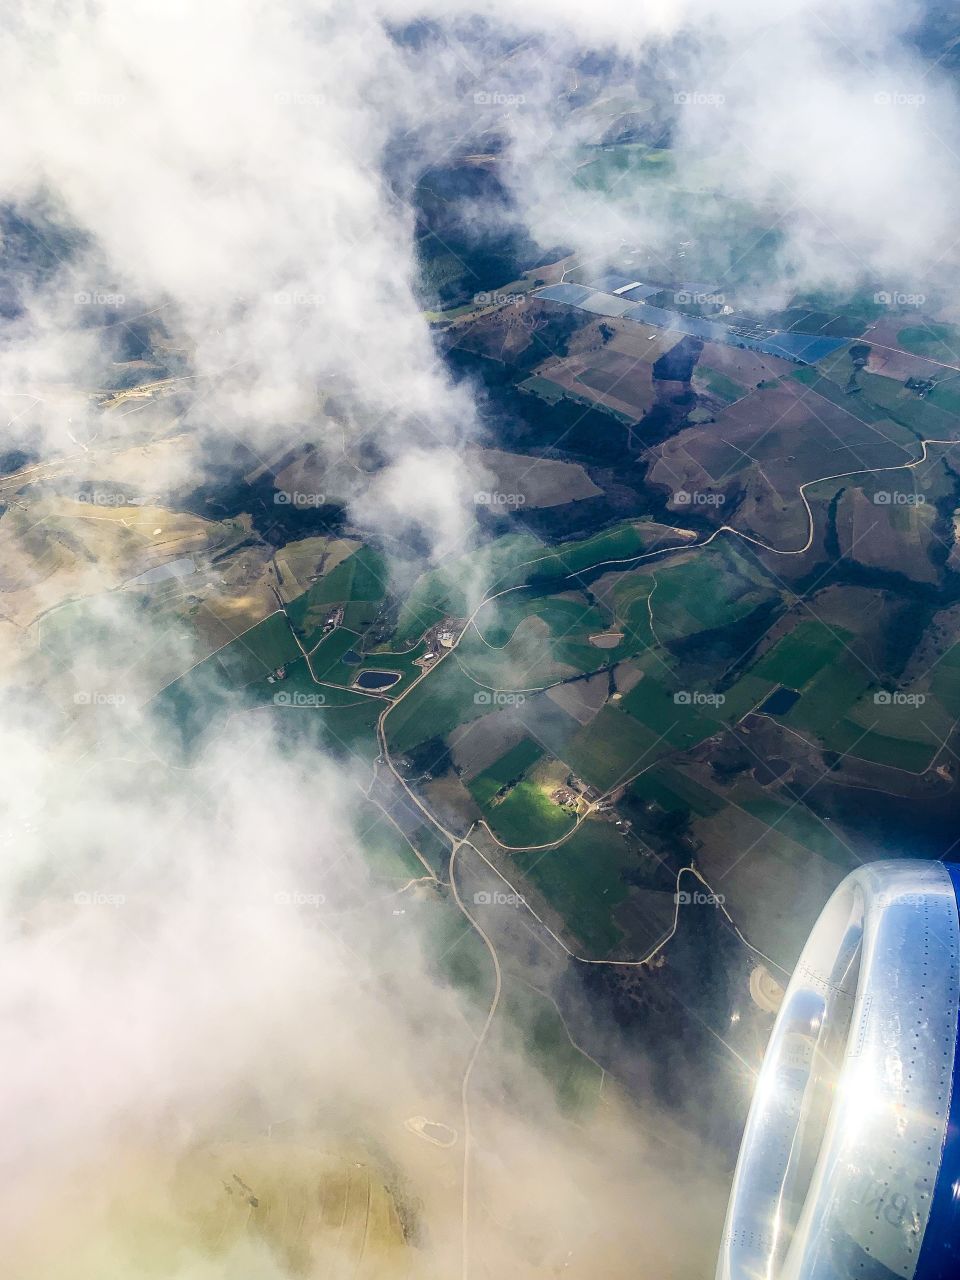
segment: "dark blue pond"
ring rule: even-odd
[[[359,674],[355,683],[360,688],[371,690],[377,690],[389,688],[401,678],[399,673],[375,670],[367,670]]]
[[[796,690],[781,686],[770,694],[759,709],[760,713],[777,716],[781,716],[787,713],[796,703],[800,698],[800,693]]]

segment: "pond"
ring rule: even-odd
[[[781,716],[786,714],[796,703],[800,698],[800,693],[796,690],[781,686],[770,694],[758,710],[763,714]]]
[[[401,679],[401,673],[370,669],[360,673],[355,682],[357,687],[369,690],[382,690],[390,687]]]

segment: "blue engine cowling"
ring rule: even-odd
[[[733,1182],[716,1277],[724,1280],[960,1280],[960,1060],[957,1053],[960,1006],[960,867],[894,860],[868,865],[847,877],[833,894],[812,932],[784,996],[756,1086]]]

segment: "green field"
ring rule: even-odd
[[[931,687],[934,695],[948,714],[954,719],[960,719],[960,642],[952,646],[936,664],[932,673]]]
[[[375,725],[383,704],[377,699],[363,696],[349,690],[319,687],[312,681],[301,657],[287,665],[287,678],[271,685],[264,679],[241,687],[231,686],[220,673],[204,662],[169,685],[152,700],[151,709],[177,731],[183,747],[189,751],[201,745],[222,730],[230,717],[243,713],[269,716],[272,727],[282,734],[285,741],[320,745],[340,756],[357,756],[368,762],[378,755]]]
[[[548,843],[563,836],[572,829],[576,820],[551,800],[545,786],[526,779],[514,786],[503,801],[484,807],[484,816],[497,837],[503,843],[516,849]]]
[[[300,654],[285,617],[279,612],[268,617],[205,660],[205,664],[219,673],[230,686],[239,687],[267,677],[272,670],[298,658]]]
[[[660,765],[640,775],[630,786],[630,795],[642,804],[654,803],[667,812],[691,812],[700,817],[709,817],[721,811],[725,805],[725,801],[713,792],[708,790],[668,765]]]
[[[257,702],[271,702],[274,694],[287,684],[269,684],[267,678],[276,667],[287,666],[294,679],[300,675],[297,669],[302,659],[285,618],[279,612],[270,616],[191,668],[157,694],[152,703],[153,708],[177,727],[185,744],[194,742],[222,724],[229,713]]]
[[[940,384],[931,392],[927,396],[927,401],[943,411],[960,416],[960,382],[957,375],[952,375],[949,379]]]
[[[869,730],[865,732],[861,725],[847,718],[843,718],[835,723],[824,736],[825,745],[832,750],[875,763],[919,773],[928,768],[939,748],[939,743],[931,738],[924,742],[917,740],[912,733],[908,736],[891,736],[881,731],[884,727],[882,720],[878,720],[878,731]]]
[[[617,624],[624,629],[625,637],[623,648],[625,654],[633,655],[643,654],[656,644],[651,628],[648,599],[655,586],[655,579],[651,573],[638,571],[622,573],[613,590],[613,606],[615,610]]]
[[[695,376],[704,381],[712,394],[727,403],[732,403],[747,394],[747,388],[724,374],[712,369],[706,368],[701,365],[695,369]]]
[[[534,394],[552,405],[563,399],[568,393],[565,387],[546,378],[535,375],[528,378],[519,384],[519,390]]]
[[[863,388],[863,396],[874,404],[882,407],[891,419],[929,438],[952,438],[960,431],[960,421],[954,414],[937,407],[932,401],[920,398],[901,383],[892,379],[864,371],[859,374],[859,381]]]
[[[576,574],[582,573],[605,561],[627,559],[640,555],[650,545],[651,539],[642,522],[626,521],[608,530],[585,539],[571,541],[552,548],[542,548],[535,563],[526,567],[523,578],[515,576],[514,581],[524,580],[541,582],[552,579],[562,582]],[[509,585],[506,574],[500,585]]]
[[[928,767],[942,740],[950,731],[953,712],[941,703],[941,692],[948,700],[952,694],[949,664],[945,669],[938,690],[934,671],[933,697],[921,708],[906,705],[878,706],[873,699],[879,685],[868,664],[857,658],[857,640],[849,631],[806,618],[776,644],[730,691],[734,698],[749,691],[750,698],[762,691],[763,681],[800,690],[802,696],[786,714],[775,717],[804,736],[818,739],[828,751],[919,773]]]
[[[379,878],[404,881],[425,874],[423,866],[399,831],[375,805],[364,800],[355,810],[353,816],[353,825],[365,858],[373,874]]]
[[[339,604],[346,605],[344,625],[359,627],[369,625],[377,613],[379,605],[386,595],[388,572],[386,562],[381,553],[366,544],[353,553],[288,605],[288,615],[307,645],[313,643],[332,607]]]
[[[816,367],[806,367],[792,374],[793,378],[807,386],[818,395],[823,397],[861,421],[871,425],[886,423],[890,426],[895,426],[888,417],[887,410],[879,407],[864,397],[863,393],[851,394],[837,382],[826,376]],[[853,368],[848,360],[846,372],[848,377]],[[890,436],[890,432],[884,428],[884,434]],[[896,429],[892,435],[896,438]]]
[[[434,737],[444,737],[459,725],[491,711],[490,703],[477,703],[475,696],[480,693],[475,682],[465,675],[452,659],[446,659],[389,712],[384,723],[391,752],[401,754]]]
[[[625,194],[624,186],[633,191],[636,180],[662,179],[671,175],[674,169],[674,157],[668,148],[654,148],[645,143],[624,143],[613,147],[606,147],[600,152],[584,149],[582,153],[584,162],[576,168],[575,181],[578,186],[608,194]]]
[[[505,981],[502,1002],[502,1013],[516,1029],[526,1052],[538,1066],[543,1075],[553,1088],[561,1108],[572,1115],[580,1115],[597,1101],[602,1075],[601,1069],[572,1044],[560,1013],[545,996],[517,978],[510,977]]]
[[[573,599],[532,595],[526,592],[518,592],[484,609],[477,618],[479,633],[471,627],[458,648],[458,660],[480,683],[503,689],[529,689],[546,685],[571,674],[594,671],[610,661],[610,653],[590,644],[589,636],[608,629],[609,619],[582,594]],[[545,636],[524,623],[535,617],[547,625],[549,635]]]
[[[850,744],[845,735],[841,741],[833,737],[831,731],[873,683],[872,673],[852,655],[844,651],[805,684],[800,700],[781,718],[785,723],[820,738],[829,748],[841,751],[849,750]]]
[[[470,584],[475,593],[474,607],[491,585],[516,565],[533,559],[544,552],[543,544],[530,534],[507,534],[462,557],[422,574],[414,584],[401,608],[392,647],[400,648],[412,646],[423,632],[449,615],[464,617],[471,611],[465,585]]]
[[[741,794],[735,791],[734,798],[740,807],[767,826],[824,858],[846,869],[849,865],[850,855],[844,844],[800,802],[796,804],[769,796],[758,797],[754,794]]]
[[[829,627],[815,619],[803,619],[750,668],[750,674],[795,689],[800,689],[820,671],[836,659],[852,638],[849,632]]]
[[[500,789],[510,783],[519,781],[529,769],[543,758],[544,752],[542,747],[529,738],[524,738],[470,782],[469,789],[480,807],[487,807]]]
[[[583,943],[590,958],[603,958],[621,942],[622,932],[615,922],[613,912],[628,896],[628,887],[621,873],[637,868],[637,857],[615,825],[598,819],[590,819],[584,823],[571,838],[557,849],[512,855],[514,862],[564,919],[568,927]]]
[[[474,929],[464,918],[453,901],[430,902],[428,914],[424,913],[424,928],[420,934],[426,961],[432,972],[461,997],[460,1006],[470,1025],[478,1034],[494,993],[494,973],[486,947]]]
[[[905,327],[898,332],[897,339],[899,345],[909,352],[948,364],[960,364],[960,329],[953,325],[931,323]]]
[[[524,738],[469,784],[469,789],[495,834],[506,845],[521,847],[545,843],[562,837],[574,826],[575,818],[549,799],[552,788],[536,767],[544,756],[543,748],[528,738]],[[507,793],[498,800],[497,793],[508,787]]]
[[[566,748],[564,759],[576,775],[603,792],[626,781],[629,776],[655,760],[658,747],[658,735],[624,712],[609,705],[603,707],[595,718],[577,733]]]
[[[656,632],[662,642],[728,626],[746,616],[762,604],[778,596],[779,592],[759,576],[733,546],[717,544],[680,562],[655,570],[656,586],[651,603]]]
[[[576,577],[603,561],[635,558],[655,543],[656,533],[643,521],[625,521],[612,528],[584,539],[571,540],[550,548],[529,534],[507,535],[443,567],[429,571],[417,580],[400,612],[393,647],[411,646],[424,631],[447,615],[463,617],[479,602],[482,594],[534,584],[541,599],[550,591],[564,591],[580,587]],[[497,611],[509,618],[513,603],[509,596],[495,602]],[[486,635],[492,615],[480,614],[481,627]],[[469,600],[464,586],[470,583],[473,593]]]
[[[727,720],[726,704],[697,703],[694,698],[714,696],[707,691],[682,689],[677,678],[653,657],[643,662],[645,677],[622,699],[622,710],[645,726],[659,742],[655,755],[649,756],[648,763],[668,749],[690,749],[717,731]],[[690,701],[683,701],[689,695]]]

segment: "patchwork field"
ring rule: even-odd
[[[842,498],[836,516],[836,525],[841,552],[864,566],[901,573],[918,582],[936,583],[940,578],[940,568],[935,559],[938,551],[946,550],[936,531],[937,511],[933,504],[927,502],[923,493],[917,493],[904,486],[895,490],[896,500],[890,501],[890,490],[880,489],[878,484],[870,495],[861,488],[847,489]]]
[[[494,500],[480,503],[495,513],[508,514],[509,508],[519,505],[533,509],[560,505],[596,496],[603,491],[590,480],[583,467],[573,463],[506,452],[501,450],[486,448],[468,452],[468,459],[474,470],[484,473],[480,476],[482,484],[490,483]],[[512,502],[495,500],[500,495],[514,498]]]
[[[571,809],[559,806],[550,796],[564,781],[566,769],[555,761],[544,759],[544,748],[527,737],[472,781],[469,788],[495,835],[506,845],[518,847],[545,843],[560,838],[573,828],[575,817]]]
[[[574,836],[558,848],[511,855],[519,871],[529,879],[566,922],[571,931],[583,942],[590,957],[601,958],[615,952],[625,935],[616,922],[615,913],[628,898],[631,889],[623,875],[638,870],[641,859],[636,843],[628,840],[611,824],[600,819],[592,819],[582,824]]]
[[[877,468],[901,466],[919,456],[914,435],[907,427],[883,417],[881,411],[855,413],[824,395],[820,384],[808,387],[796,379],[790,379],[754,393],[719,414],[716,424],[687,428],[658,448],[658,459],[650,469],[649,479],[674,495],[679,491],[717,495],[702,503],[697,514],[716,523],[727,522],[781,549],[802,548],[809,533],[808,517],[799,497],[799,487],[825,477]],[[836,481],[809,495],[811,502],[821,502],[838,487]]]

